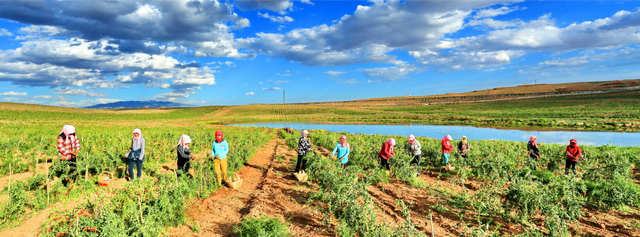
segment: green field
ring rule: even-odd
[[[338,123],[419,123],[491,126],[529,126],[581,129],[637,129],[640,92],[485,103],[400,107],[338,107],[287,105],[218,106],[172,109],[97,110],[0,103],[0,176],[4,185],[0,191],[0,231],[12,230],[43,212],[49,212],[39,229],[44,236],[163,236],[168,227],[188,225],[197,232],[198,228],[186,213],[189,200],[210,197],[221,188],[215,180],[211,162],[194,162],[192,177],[175,178],[175,173],[164,167],[175,163],[175,146],[180,134],[189,134],[193,140],[192,151],[200,157],[205,157],[213,140],[214,130],[223,129],[231,147],[229,174],[242,169],[261,147],[279,137],[286,142],[288,151],[296,150],[299,134],[286,134],[264,128],[226,127],[221,124],[263,121],[304,121]],[[501,141],[472,141],[473,153],[471,160],[454,159],[455,172],[442,172],[438,139],[422,137],[424,162],[421,171],[434,174],[456,190],[415,177],[415,168],[409,165],[409,156],[403,153],[406,138],[398,137],[397,158],[392,161],[393,173],[389,176],[377,165],[377,153],[386,135],[349,135],[352,149],[349,169],[339,170],[335,163],[317,154],[312,154],[309,167],[310,183],[304,185],[312,191],[310,206],[325,214],[326,226],[321,227],[341,236],[420,236],[426,233],[425,226],[411,222],[411,218],[427,219],[427,213],[442,215],[450,219],[461,213],[457,229],[448,233],[471,236],[506,235],[537,236],[541,235],[566,236],[598,233],[574,225],[589,224],[583,219],[588,215],[610,215],[613,209],[619,216],[638,215],[640,188],[637,175],[640,164],[640,151],[637,147],[583,146],[588,159],[580,163],[578,176],[563,176],[563,153],[561,145],[542,145],[543,159],[534,164],[525,157],[525,143]],[[80,179],[70,188],[66,188],[47,171],[59,169],[55,138],[63,124],[75,124],[82,148],[78,162]],[[132,129],[141,128],[148,143],[144,172],[146,178],[139,182],[124,182],[120,186],[106,189],[97,185],[97,179],[105,172],[111,172],[116,179],[123,180],[127,159],[121,157],[129,145]],[[394,225],[381,224],[374,218],[390,204],[379,203],[366,191],[381,185],[395,185],[414,192],[424,192],[439,200],[431,207],[412,206],[413,198],[397,198],[398,217],[402,219]],[[341,133],[312,131],[311,141],[317,146],[332,149]],[[632,218],[603,219],[617,222],[635,234],[640,233],[640,224]],[[270,223],[282,230],[282,225],[267,217],[250,220],[239,228],[249,230],[252,226]],[[50,212],[51,207],[57,203],[78,203],[71,208]],[[472,193],[467,187],[470,182],[477,186]],[[523,227],[515,231],[506,227],[514,225]],[[337,205],[336,199],[351,205]]]
[[[71,121],[86,123],[112,123],[116,124],[144,121],[152,123],[196,123],[225,124],[247,122],[286,121],[299,121],[337,123],[399,124],[408,123],[451,125],[493,126],[510,127],[543,127],[576,129],[637,131],[640,127],[640,91],[633,92],[578,96],[573,96],[496,102],[421,106],[371,107],[351,107],[288,104],[280,105],[212,106],[192,108],[172,109],[110,110],[99,110],[64,108],[6,103],[0,103],[0,121],[7,123],[15,122],[26,123],[44,123],[61,124]]]

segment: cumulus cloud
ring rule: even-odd
[[[255,95],[255,93],[253,92],[247,92],[249,93],[245,93],[245,95]]]
[[[395,63],[396,58],[388,53],[397,49],[413,51],[439,48],[441,44],[440,40],[448,34],[456,32],[464,27],[465,18],[469,17],[473,9],[488,7],[500,3],[495,1],[485,1],[464,0],[460,1],[419,1],[415,2],[403,1],[374,1],[371,6],[359,6],[352,15],[343,15],[334,25],[321,25],[309,28],[302,28],[293,30],[285,34],[259,33],[252,46],[255,51],[273,57],[278,57],[310,66],[339,66],[370,62],[379,63]]]
[[[451,47],[466,50],[505,50],[556,51],[567,51],[588,48],[613,48],[625,45],[640,43],[640,9],[634,12],[620,11],[609,17],[592,21],[571,24],[563,28],[556,26],[555,22],[550,15],[544,15],[538,19],[529,22],[521,23],[518,27],[491,31],[484,35],[468,37],[451,41]]]
[[[269,88],[265,88],[261,89],[263,91],[268,91],[281,90],[281,88],[277,87],[273,87]]]
[[[235,29],[241,29],[249,26],[249,21],[233,12],[233,6],[214,0],[192,1],[183,0],[175,1],[152,0],[148,1],[137,0],[127,1],[72,1],[68,2],[38,0],[34,1],[0,1],[0,18],[6,19],[24,24],[33,25],[23,31],[31,34],[25,38],[33,35],[44,36],[77,37],[89,40],[114,39],[123,45],[117,48],[125,52],[138,52],[157,53],[161,51],[157,45],[148,46],[146,42],[152,42],[176,45],[175,52],[181,52],[193,57],[210,56],[243,58],[252,56],[238,52],[238,46],[231,31]]]
[[[288,9],[293,7],[293,2],[289,0],[267,0],[269,1],[261,0],[235,0],[234,2],[240,9],[245,11],[250,10],[260,10],[264,9],[269,10],[275,12],[280,12]]]
[[[284,24],[289,23],[294,21],[294,19],[288,16],[276,16],[270,15],[267,13],[258,13],[258,16],[269,19],[273,22]]]
[[[291,83],[291,81],[286,81],[278,80],[273,82],[275,83],[273,84],[280,84],[287,83]]]
[[[8,91],[10,92],[6,92],[0,93],[0,96],[25,96],[29,95],[25,92],[20,92]]]
[[[502,15],[504,15],[517,10],[520,8],[517,6],[512,7],[506,6],[504,6],[499,8],[494,8],[482,9],[476,12],[476,14],[472,17],[475,19],[487,18]],[[522,8],[525,9],[527,8]]]
[[[41,99],[51,99],[54,97],[47,95],[38,95],[40,96],[35,96],[32,98]]]

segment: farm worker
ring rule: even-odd
[[[348,142],[347,143],[347,139],[346,135],[342,135],[340,138],[340,142],[336,144],[336,145],[331,156],[335,156],[337,151],[337,160],[341,162],[343,165],[343,169],[347,167],[348,157],[350,153],[350,146]]]
[[[382,146],[382,147],[379,153],[380,163],[382,167],[388,169],[386,170],[390,170],[390,167],[389,160],[391,157],[395,157],[395,154],[393,149],[396,144],[396,142],[394,138],[389,138]]]
[[[531,159],[535,161],[540,158],[539,148],[536,142],[537,141],[537,137],[532,135],[529,140],[527,147],[527,152],[528,150]]]
[[[215,132],[215,140],[212,145],[211,155],[214,162],[214,167],[217,179],[219,185],[222,185],[222,180],[227,180],[227,166],[228,168],[227,154],[229,151],[229,147],[227,141],[223,139],[223,133],[220,129]]]
[[[70,179],[75,180],[76,176],[76,160],[78,153],[80,150],[80,142],[76,135],[76,131],[74,126],[70,125],[64,125],[57,139],[57,148],[61,157],[60,165],[49,167],[54,169],[52,173],[59,177],[63,174],[67,174],[67,177],[63,178],[62,182],[65,187],[67,186]],[[57,167],[60,167],[59,171]]]
[[[577,141],[575,139],[571,139],[570,141],[570,145],[566,147],[566,154],[567,156],[565,170],[565,174],[568,174],[570,169],[572,170],[574,174],[578,174],[576,172],[576,166],[579,160],[579,158],[583,158],[584,157],[582,153],[581,148],[577,145]]]
[[[295,172],[298,173],[302,170],[306,170],[306,159],[305,157],[308,151],[313,151],[313,149],[308,139],[308,132],[307,130],[303,130],[302,134],[299,140],[298,147],[298,157]]]
[[[409,145],[408,150],[409,154],[413,156],[413,159],[410,164],[416,164],[417,166],[418,176],[419,176],[421,169],[420,160],[421,162],[421,143],[417,140],[413,134],[408,135],[408,141]]]
[[[176,171],[177,171],[177,176],[180,177],[182,173],[189,173],[190,163],[191,160],[196,158],[197,157],[191,155],[191,153],[189,149],[189,145],[191,142],[191,140],[189,136],[183,134],[180,138],[177,147],[177,153],[178,159],[177,163],[178,167]]]
[[[460,155],[461,157],[465,158],[469,158],[470,144],[469,146],[468,140],[466,136],[462,136],[462,140],[458,143],[457,147],[457,151]]]
[[[142,173],[142,165],[144,160],[145,148],[145,140],[139,128],[133,129],[133,137],[130,149],[125,156],[129,158],[129,164],[128,169],[130,180],[134,179],[133,167],[136,166],[137,168],[137,177],[140,178]]]
[[[449,165],[449,159],[451,151],[453,148],[450,142],[452,139],[451,135],[448,135],[444,136],[441,143],[444,160],[445,165]]]

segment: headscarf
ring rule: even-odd
[[[75,132],[75,127],[71,125],[64,125],[60,133],[58,134],[64,134],[67,139],[71,139],[72,144],[74,141],[75,143],[76,135],[72,136],[69,134],[74,134]]]
[[[412,134],[410,134],[408,138],[408,142],[412,145],[416,143],[417,140],[416,139],[414,135]]]
[[[138,133],[140,136],[136,138],[134,135],[134,138],[139,145],[140,139],[141,136],[142,138],[142,134],[140,129],[138,128],[137,128],[133,130],[132,134]]]
[[[219,143],[220,143],[224,140],[223,137],[223,132],[221,130],[217,130],[215,133],[216,142]],[[221,136],[220,140],[219,138],[218,140],[218,136]]]
[[[185,144],[191,143],[191,140],[189,136],[184,134],[180,137],[178,145],[182,145],[183,147],[187,147],[189,146]]]
[[[303,130],[302,134],[301,135],[301,139],[304,138],[304,135],[308,135],[309,132],[307,130]]]
[[[462,142],[467,143],[468,141],[467,137],[463,135],[462,138]]]
[[[389,138],[386,142],[390,147],[390,151],[393,152],[393,148],[396,144],[396,142],[394,138]]]
[[[350,147],[349,142],[348,144],[346,135],[342,135],[340,138],[341,147]]]
[[[449,141],[453,140],[451,136],[452,135],[448,135],[444,136],[442,140],[445,141]]]
[[[536,142],[537,138],[538,137],[531,135],[533,136],[531,136],[529,141],[533,143],[531,144],[537,148],[538,148],[538,146]]]
[[[570,146],[575,147],[573,146],[577,146],[577,140],[573,139],[571,139],[570,142]]]

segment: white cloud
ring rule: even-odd
[[[109,99],[105,98],[102,98],[94,100],[94,103],[99,104],[104,104],[118,102],[123,100],[115,99]]]
[[[0,96],[25,96],[29,95],[25,92],[20,92],[8,91],[10,92],[6,92],[0,93]]]
[[[284,81],[278,80],[273,83],[277,84],[290,83],[292,82],[290,81]]]
[[[269,19],[273,22],[284,24],[289,23],[294,21],[294,19],[288,16],[276,16],[270,15],[267,13],[258,13],[258,16]]]
[[[519,10],[518,6],[511,7],[505,6],[498,8],[492,8],[484,9],[477,11],[473,18],[475,19],[488,18],[507,14],[514,11]],[[525,9],[527,8],[522,8]]]
[[[235,67],[235,64],[234,63],[230,61],[225,61],[227,62],[223,63],[229,67]]]
[[[529,22],[521,23],[518,27],[491,31],[484,35],[468,37],[452,41],[451,47],[461,50],[501,50],[505,49],[516,50],[547,51],[566,51],[589,48],[616,48],[621,46],[640,43],[640,8],[634,12],[620,11],[609,17],[592,21],[571,24],[563,28],[556,26],[555,22],[550,15],[544,15],[538,19]]]
[[[333,71],[325,71],[327,72],[323,72],[323,74],[331,76],[338,76],[340,75],[349,73],[349,72]]]
[[[104,93],[90,92],[80,89],[74,89],[67,87],[65,88],[58,88],[51,93],[69,96],[75,96],[94,97],[102,97],[106,95]]]
[[[263,91],[268,91],[281,90],[281,88],[277,87],[273,87],[269,88],[265,88],[261,89]]]
[[[245,95],[255,95],[255,93],[253,92],[247,92],[249,93],[245,93]]]
[[[47,95],[37,95],[39,96],[35,96],[32,98],[41,99],[51,99],[54,97]]]
[[[13,36],[14,34],[10,32],[6,29],[2,28],[0,28],[0,36]]]

